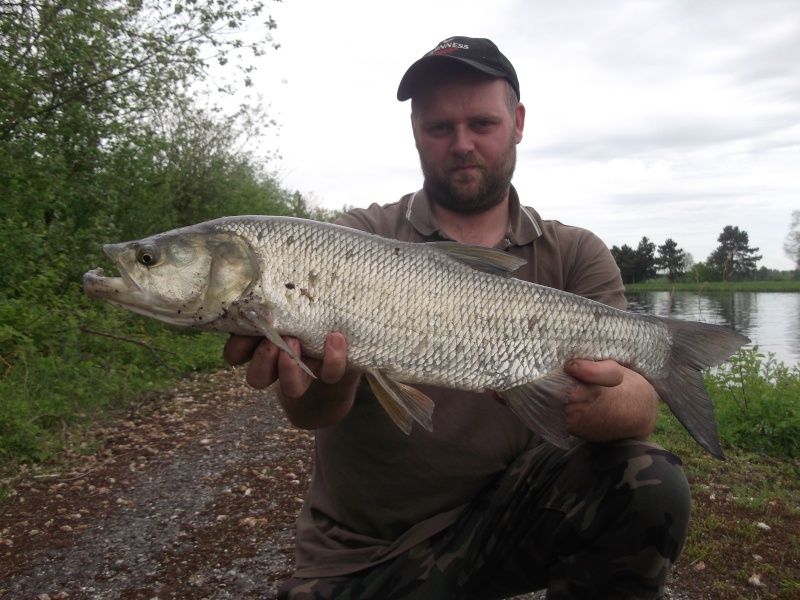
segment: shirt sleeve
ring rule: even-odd
[[[354,208],[343,214],[337,219],[336,223],[345,226],[362,231],[379,235],[386,237],[392,237],[397,227],[397,215],[393,205],[382,206],[375,203],[366,209],[358,208]]]
[[[565,291],[586,297],[624,311],[628,307],[624,292],[624,287],[619,269],[608,247],[595,234],[583,229],[572,250],[570,260],[565,261],[564,265],[565,273]]]

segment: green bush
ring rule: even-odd
[[[800,370],[796,366],[792,368],[775,360],[774,355],[766,356],[756,348],[742,350],[721,368],[707,374],[706,385],[714,403],[721,437],[727,443],[747,451],[760,452],[780,458],[800,458]]]
[[[185,372],[220,368],[223,336],[178,330],[89,300],[81,293],[81,275],[90,268],[110,266],[101,251],[101,244],[129,240],[219,216],[238,214],[278,214],[324,218],[335,216],[331,211],[314,210],[301,195],[282,188],[272,169],[273,153],[259,152],[259,141],[278,127],[259,102],[234,106],[227,94],[237,89],[236,80],[205,82],[209,63],[227,63],[245,86],[251,84],[248,74],[272,44],[274,21],[261,18],[262,2],[253,0],[230,3],[211,0],[165,5],[156,1],[81,3],[81,10],[62,10],[60,5],[24,1],[5,4],[0,26],[0,255],[0,444],[0,459],[5,463],[46,460],[68,434],[115,413]],[[261,34],[241,41],[236,31],[248,30],[251,18],[262,21]]]

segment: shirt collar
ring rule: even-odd
[[[542,235],[541,220],[540,216],[532,209],[522,206],[515,188],[511,185],[509,197],[510,220],[506,239],[500,243],[504,247],[513,245],[520,246],[529,244]],[[434,216],[430,201],[425,190],[421,189],[414,193],[409,200],[406,211],[406,218],[415,229],[424,237],[437,236],[444,237]]]

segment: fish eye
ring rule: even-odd
[[[136,259],[139,263],[147,267],[153,266],[158,262],[159,256],[158,252],[155,248],[149,247],[146,247],[137,249]]]

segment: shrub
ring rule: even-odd
[[[800,369],[796,366],[790,369],[786,364],[776,361],[773,354],[766,356],[756,348],[742,350],[722,367],[707,374],[706,385],[714,403],[721,437],[726,442],[747,451],[761,452],[780,458],[800,458]]]

